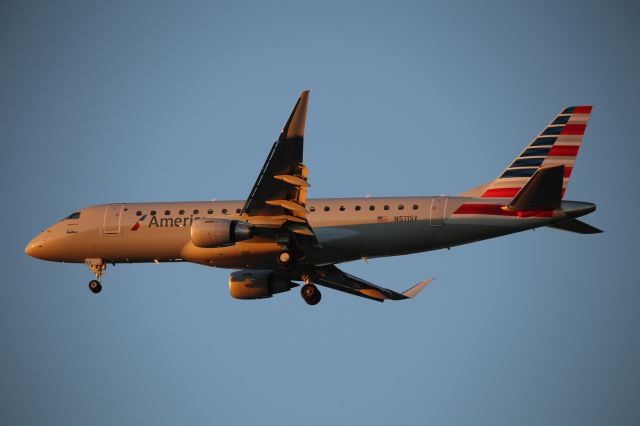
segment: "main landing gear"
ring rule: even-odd
[[[97,280],[91,280],[88,285],[89,289],[95,294],[101,293],[102,287],[101,283]]]
[[[92,273],[96,276],[96,279],[90,281],[88,285],[89,288],[92,293],[97,294],[101,292],[102,288],[100,281],[99,281],[103,274],[106,269],[106,264],[103,263],[102,259],[86,259],[85,263],[89,268]]]
[[[314,284],[307,282],[301,289],[301,295],[307,304],[311,305],[315,305],[319,303],[321,299],[321,294],[318,288]]]

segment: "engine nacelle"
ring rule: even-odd
[[[255,299],[268,298],[277,293],[288,291],[298,285],[284,278],[276,276],[271,270],[243,270],[230,273],[229,284],[229,289],[232,297],[238,299]]]
[[[232,245],[239,241],[250,239],[253,235],[250,223],[240,221],[223,219],[209,219],[205,218],[203,219],[194,221],[191,226],[191,238],[194,245],[201,248],[214,248]]]

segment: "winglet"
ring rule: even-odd
[[[433,278],[431,278],[421,282],[402,293],[402,295],[408,298],[413,298],[419,294],[423,288],[427,286],[432,280],[433,282]]]
[[[304,135],[308,98],[310,91],[309,90],[301,92],[296,104],[293,109],[290,116],[285,125],[280,135],[279,140],[289,139],[298,137],[303,139]]]

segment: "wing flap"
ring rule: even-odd
[[[308,187],[310,186],[306,180],[294,175],[276,175],[275,174],[274,179],[283,181],[292,185],[300,187]]]
[[[306,214],[306,209],[301,205],[293,201],[285,200],[266,200],[265,202],[267,205],[278,206],[291,211]]]

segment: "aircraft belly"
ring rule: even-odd
[[[428,225],[423,221],[409,222],[374,223],[332,227],[317,227],[314,231],[322,248],[309,250],[308,257],[312,263],[335,262],[342,262],[367,257],[389,256],[421,251],[430,250],[433,238],[433,233]]]
[[[434,234],[433,229],[424,221],[417,221],[413,222],[397,222],[378,224],[364,225],[362,231],[364,236],[363,241],[363,257],[369,257],[390,256],[427,250],[431,248],[433,242]]]
[[[467,218],[463,219],[449,219],[444,227],[440,228],[440,232],[436,232],[433,242],[433,249],[439,249],[492,238],[502,236],[521,231],[547,225],[550,221],[547,219],[527,218],[523,219],[515,218]]]

